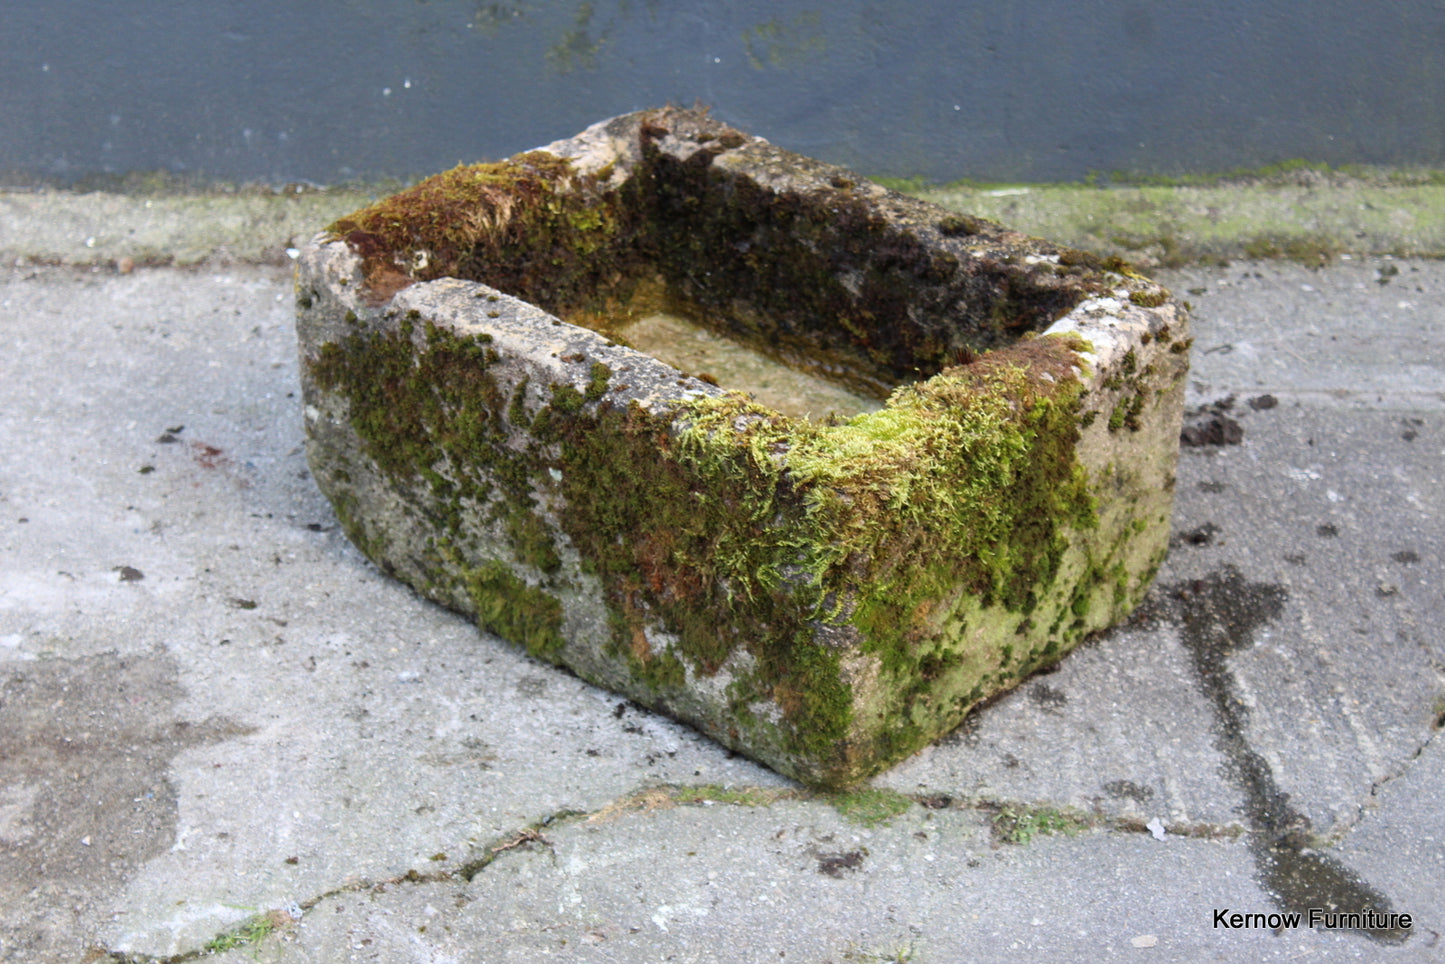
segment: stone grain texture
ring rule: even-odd
[[[299,254],[297,292],[309,463],[350,538],[382,569],[534,654],[683,722],[809,786],[848,786],[907,756],[957,725],[971,707],[1057,660],[1087,635],[1123,619],[1142,598],[1166,550],[1189,339],[1187,314],[1162,288],[1115,263],[922,203],[714,122],[699,112],[667,109],[606,120],[572,139],[498,163],[458,168],[337,221]],[[617,343],[606,320],[646,302],[690,314],[735,338],[889,398],[883,409],[841,422],[789,418]]]

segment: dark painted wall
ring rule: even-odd
[[[49,0],[43,3],[0,0],[0,172],[65,181],[92,174],[158,170],[275,182],[425,174],[466,160],[500,157],[574,132],[597,118],[669,102],[709,102],[720,117],[779,144],[879,175],[1047,180],[1118,170],[1172,174],[1253,166],[1299,157],[1322,162],[1445,165],[1445,0],[986,0],[740,0],[597,0],[591,3],[454,0]]]

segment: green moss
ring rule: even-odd
[[[550,530],[534,510],[522,505],[514,505],[507,516],[505,526],[506,535],[517,561],[549,574],[557,571],[561,562]]]
[[[1109,256],[1102,258],[1101,263],[1104,269],[1133,279],[1147,281],[1147,279],[1137,271],[1130,262],[1118,256]]]
[[[419,480],[431,498],[431,512],[451,547],[472,531],[474,514],[497,524],[517,561],[544,576],[556,572],[561,564],[552,532],[535,510],[533,458],[506,446],[501,413],[525,410],[514,394],[505,397],[489,371],[497,358],[485,335],[459,338],[427,324],[421,349],[412,338],[413,319],[404,319],[396,333],[369,336],[358,334],[324,347],[310,371],[320,384],[347,396],[351,423],[380,471],[405,488]],[[549,657],[561,646],[561,603],[543,589],[526,584],[498,561],[468,572],[460,561],[460,553],[450,547],[437,562],[454,567],[484,629],[517,641],[539,656]],[[384,564],[386,548],[372,539],[364,520],[357,518],[351,499],[343,494],[334,500],[343,528],[363,551]]]
[[[914,804],[914,800],[893,790],[865,787],[854,791],[831,794],[826,799],[847,821],[867,827],[871,827],[886,823],[909,810]]]
[[[650,652],[645,656],[640,657],[629,652],[629,666],[633,675],[653,692],[660,693],[680,690],[686,683],[686,670],[680,659],[671,652]]]
[[[770,698],[782,705],[796,750],[836,743],[846,731],[848,701],[839,676],[836,655],[806,632],[806,616],[816,605],[816,586],[783,583],[776,573],[796,553],[795,534],[771,512],[748,502],[755,497],[801,524],[803,507],[780,490],[777,467],[752,459],[746,449],[698,431],[685,439],[673,438],[670,421],[633,408],[603,408],[592,418],[567,418],[560,424],[561,472],[567,508],[561,523],[588,570],[600,578],[613,611],[615,648],[638,660],[659,660],[646,642],[651,626],[662,626],[676,641],[671,654],[705,676],[716,672],[738,646],[748,649],[759,665],[751,697]]]
[[[552,408],[557,412],[571,416],[581,410],[588,399],[569,384],[559,384],[552,387]]]
[[[1047,807],[1030,808],[1026,807],[1004,806],[998,809],[993,819],[993,827],[996,837],[1004,843],[1022,845],[1030,843],[1035,837],[1058,834],[1075,835],[1090,825],[1088,818],[1063,810]]]
[[[945,237],[966,237],[984,233],[991,226],[998,227],[983,219],[963,214],[951,214],[945,216],[938,221],[937,228]]]
[[[273,914],[260,914],[248,919],[236,927],[213,938],[204,945],[203,951],[208,954],[218,954],[255,944],[265,939],[277,930],[277,924]]]
[[[1111,433],[1127,427],[1131,431],[1138,431],[1142,425],[1140,419],[1146,400],[1145,390],[1136,386],[1119,400],[1111,411],[1108,426]]]
[[[576,174],[569,162],[546,152],[530,152],[502,162],[464,165],[427,179],[410,188],[334,222],[327,230],[346,241],[363,259],[367,285],[374,298],[384,298],[410,283],[444,277],[469,278],[516,295],[558,314],[591,304],[597,293],[610,286],[613,274],[627,263],[631,230],[615,192],[605,190],[597,176]]]
[[[525,428],[529,427],[530,420],[526,408],[526,393],[529,379],[523,378],[513,390],[507,411],[507,419],[512,425]]]
[[[937,718],[961,713],[977,696],[957,692],[958,680],[975,679],[980,656],[961,648],[970,628],[958,595],[1020,615],[1038,604],[1036,589],[1057,577],[1070,528],[1090,528],[1096,521],[1086,479],[1074,460],[1077,389],[1067,370],[1073,351],[1057,339],[1040,339],[1026,347],[1034,374],[1001,353],[958,373],[900,393],[887,408],[837,426],[809,427],[781,422],[741,401],[699,403],[691,414],[693,427],[682,439],[684,456],[718,480],[707,490],[755,492],[755,504],[734,507],[727,517],[770,521],[688,557],[706,559],[730,572],[683,580],[683,585],[722,582],[732,593],[723,603],[734,613],[756,610],[766,645],[753,649],[764,684],[742,692],[740,700],[771,696],[813,751],[826,747],[851,725],[850,698],[834,652],[818,645],[811,627],[791,636],[766,631],[779,625],[769,613],[802,611],[809,621],[837,622],[857,629],[899,691],[900,709],[916,702],[927,710],[902,712],[903,725],[873,738],[888,743],[890,754],[924,743],[936,730]],[[701,649],[714,664],[729,651],[706,607],[696,627],[714,644]],[[721,459],[715,445],[726,438],[725,452],[746,451],[745,465]],[[664,501],[695,506],[681,490]],[[642,560],[631,559],[624,569],[648,571]],[[1054,382],[1037,377],[1040,370],[1052,370]],[[673,585],[676,569],[659,585]],[[601,490],[619,491],[611,479]]]
[[[1339,239],[1326,236],[1314,236],[1294,237],[1279,235],[1264,235],[1244,242],[1243,249],[1247,257],[1257,259],[1283,258],[1314,267],[1329,263],[1346,247]]]
[[[676,787],[672,792],[672,797],[678,804],[723,804],[752,807],[765,806],[797,795],[797,791],[756,788],[752,787],[735,788],[714,784]]]
[[[583,395],[584,400],[590,402],[598,400],[606,393],[612,372],[608,366],[601,362],[594,362],[590,369],[590,381]]]
[[[534,656],[553,661],[565,643],[561,630],[563,610],[560,601],[554,596],[521,580],[503,563],[494,561],[465,572],[463,578],[468,593],[475,607],[477,624],[484,630],[521,644]]]
[[[1146,291],[1135,291],[1130,294],[1129,299],[1134,305],[1150,308],[1159,307],[1167,302],[1169,297],[1168,293],[1162,289],[1155,289]]]

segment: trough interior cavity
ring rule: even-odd
[[[1084,296],[1075,279],[1056,276],[1045,283],[1000,247],[998,238],[944,222],[905,226],[879,216],[877,186],[805,169],[814,162],[704,127],[683,133],[641,125],[639,151],[625,177],[579,172],[568,159],[540,150],[501,162],[458,167],[343,219],[331,227],[364,257],[369,291],[380,300],[409,283],[447,276],[482,282],[539,306],[573,323],[622,338],[668,362],[669,338],[687,339],[666,324],[625,333],[628,321],[657,312],[637,310],[638,303],[657,304],[738,344],[880,403],[893,389],[1044,329]],[[761,393],[745,366],[726,376],[701,368],[726,387]],[[808,399],[800,410],[846,411],[846,404]],[[678,136],[696,143],[677,151]],[[696,374],[700,366],[673,363]]]
[[[757,403],[794,418],[848,417],[882,408],[882,399],[862,395],[824,377],[788,365],[695,320],[678,314],[659,311],[623,321],[606,332],[624,343],[682,371],[713,382],[723,388],[749,392]]]

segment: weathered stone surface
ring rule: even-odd
[[[839,787],[866,777],[956,726],[968,710],[1127,614],[1143,595],[1166,549],[1189,334],[1186,313],[1165,291],[1127,268],[891,193],[844,170],[791,154],[690,111],[670,109],[624,116],[504,163],[457,168],[339,221],[300,254],[297,291],[310,464],[351,539],[383,569],[540,657],[683,721],[807,784]],[[642,301],[684,311],[741,340],[889,397],[883,409],[843,421],[788,418],[612,340],[608,318]]]

